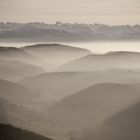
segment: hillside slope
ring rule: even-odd
[[[34,76],[39,74],[47,72],[45,70],[37,66],[33,65],[18,61],[4,60],[0,60],[0,78],[6,80],[13,81],[17,81],[30,76]]]
[[[74,60],[63,65],[58,68],[58,71],[95,71],[99,70],[102,71],[108,69],[132,69],[130,68],[135,69],[140,68],[139,62],[140,60],[140,53],[136,52],[125,52],[121,51],[119,52],[111,52],[104,54],[91,54],[86,56],[82,58],[80,58],[76,60]]]
[[[33,65],[42,66],[42,64],[46,66],[47,67],[51,66],[48,64],[43,60],[33,55],[28,52],[25,51],[20,48],[12,47],[0,47],[0,60],[18,61]]]
[[[92,127],[89,133],[84,136],[81,140],[130,140],[134,139],[135,140],[139,140],[140,138],[140,132],[139,134],[140,126],[140,103],[137,103],[127,109],[123,110],[112,117],[111,117],[102,125],[95,131],[92,131]]]
[[[73,94],[83,89],[93,85],[94,84],[105,82],[116,83],[139,83],[140,79],[140,70],[123,69],[117,69],[115,70],[110,70],[98,72],[99,71],[89,72],[59,72],[45,73],[40,75],[27,78],[25,78],[19,82],[19,83],[32,90],[35,90],[40,92],[40,95],[43,95],[46,100],[48,99],[53,100],[60,100],[64,98],[69,95]]]
[[[70,46],[66,45],[56,44],[35,44],[37,45],[26,46],[21,49],[23,50],[30,53],[31,54],[36,56],[43,60],[44,60],[51,65],[52,65],[52,67],[56,68],[61,65],[70,61],[81,57],[86,56],[86,55],[92,53],[89,50],[75,47]]]
[[[99,83],[101,84],[96,84],[85,89],[81,91],[71,95],[65,98],[61,101],[49,109],[48,120],[48,121],[52,127],[53,127],[57,130],[56,135],[62,136],[65,135],[69,136],[70,134],[76,138],[76,137],[81,135],[84,130],[91,126],[97,127],[102,124],[105,120],[121,110],[126,108],[134,104],[138,101],[140,100],[140,94],[137,89],[137,88],[132,86],[132,85],[123,84],[103,83]]]
[[[37,97],[38,99],[40,95],[39,94],[39,93],[33,91],[25,87],[24,86],[17,83],[7,81],[3,80],[0,79],[0,97],[5,99],[15,104],[24,106],[37,110],[38,108],[39,106],[40,108],[40,103],[36,101]]]

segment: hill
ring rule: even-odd
[[[0,138],[3,140],[50,140],[49,138],[42,136],[32,132],[30,132],[26,130],[21,129],[16,127],[14,127],[10,125],[4,124],[0,124]]]
[[[140,53],[136,52],[108,52],[110,53],[102,54],[91,54],[79,59],[75,60],[74,60],[63,65],[58,68],[58,71],[95,71],[99,70],[114,69],[132,69],[130,68],[135,69],[140,68],[139,62],[140,60]]]
[[[35,110],[37,110],[41,105],[39,101],[37,101],[37,97],[38,98],[40,97],[39,93],[35,92],[31,90],[30,90],[22,85],[21,85],[17,83],[7,81],[3,80],[0,79],[0,97],[5,99],[15,104],[23,106],[34,109]]]
[[[0,123],[4,123],[8,124],[6,123],[12,124],[18,126],[22,128],[23,126],[23,128],[26,127],[31,129],[31,126],[29,126],[29,124],[32,125],[30,124],[32,123],[28,121],[31,121],[31,119],[34,120],[38,121],[36,120],[38,119],[34,117],[36,116],[37,118],[38,114],[36,111],[35,111],[31,109],[25,107],[21,105],[18,105],[7,100],[1,97],[0,98]]]
[[[20,48],[10,47],[0,47],[0,60],[18,61],[33,65],[42,66],[41,64],[44,63],[42,64],[47,66],[45,67],[47,67],[51,66],[45,62],[41,59],[40,59],[37,57],[25,51]]]
[[[25,129],[29,131],[34,132],[38,134],[40,134],[47,137],[48,136],[53,136],[51,132],[47,126],[46,120],[42,113],[41,112],[33,110],[24,106],[15,104],[0,97],[0,123],[9,124],[16,126],[20,128]]]
[[[33,65],[18,61],[4,60],[0,60],[0,78],[3,79],[11,81],[17,81],[30,76],[34,76],[42,73],[45,73],[45,70],[37,66]]]
[[[55,128],[56,132],[55,133],[60,136],[66,135],[68,137],[74,137],[74,139],[76,139],[88,128],[92,126],[95,128],[102,124],[104,121],[110,117],[123,109],[124,109],[134,104],[138,101],[140,100],[140,96],[139,92],[136,88],[131,85],[124,84],[102,83],[98,84],[96,84],[76,93],[69,96],[60,101],[53,106],[49,108],[48,118],[48,122],[50,122],[50,126]]]
[[[134,70],[128,69],[118,69],[114,70],[109,70],[98,72],[99,71],[89,72],[56,72],[46,73],[39,75],[27,78],[22,79],[24,80],[19,81],[19,83],[32,90],[38,91],[44,98],[43,101],[46,99],[48,102],[48,100],[53,101],[60,100],[64,98],[69,95],[73,94],[83,89],[93,85],[94,84],[105,82],[118,83],[139,83],[140,78],[140,73],[139,69]]]
[[[81,57],[86,56],[86,55],[92,53],[89,50],[75,47],[70,46],[66,45],[56,44],[35,44],[37,45],[27,46],[26,46],[21,49],[35,56],[40,58],[40,59],[44,60],[53,67],[55,68],[67,62]]]
[[[3,59],[13,59],[22,58],[20,59],[27,58],[31,58],[31,59],[35,57],[33,56],[28,53],[24,51],[19,48],[11,47],[2,47],[1,45],[0,50],[0,58]]]
[[[27,78],[25,78],[19,82],[21,84],[28,88],[39,91],[46,99],[59,100],[64,97],[77,91],[83,89],[87,87],[91,84],[93,83],[92,78],[90,80],[89,77],[95,77],[95,74],[83,72],[84,73],[76,72],[53,72],[51,73],[47,73],[36,76],[31,77]]]
[[[90,132],[85,135],[81,140],[100,140],[131,140],[133,139],[138,140],[140,139],[140,135],[139,131],[140,127],[140,119],[139,121],[140,115],[140,103],[137,103],[130,107],[124,110],[123,110],[116,114],[112,117],[111,117],[102,125],[95,131],[90,130]]]

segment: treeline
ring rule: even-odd
[[[23,41],[33,41],[84,41],[103,40],[140,40],[140,25],[133,25],[135,26],[128,25],[112,26],[101,24],[82,24],[76,23],[72,24],[68,23],[57,22],[54,24],[49,24],[34,22],[36,23],[0,23],[0,39],[11,39],[17,41],[20,39]]]

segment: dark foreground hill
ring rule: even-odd
[[[4,124],[0,124],[0,139],[3,140],[52,140],[48,138],[37,134],[32,132],[27,131],[19,128],[14,127],[10,125]]]
[[[50,138],[49,127],[47,130],[47,126],[45,122],[45,119],[41,113],[40,115],[40,112],[32,110],[32,109],[27,108],[20,105],[17,105],[6,100],[2,98],[0,98],[0,123],[9,124],[11,124],[20,128],[28,130],[42,135],[47,137],[48,135]]]
[[[92,131],[92,128],[89,133],[90,134],[85,135],[81,140],[139,140],[140,138],[140,107],[140,103],[138,103],[120,112],[109,119],[100,127],[99,127],[97,131]]]

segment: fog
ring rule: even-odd
[[[102,41],[100,42],[96,41],[94,42],[80,42],[82,43],[78,42],[0,42],[0,46],[11,47],[11,46],[14,47],[18,47],[18,48],[30,45],[39,44],[37,43],[45,44],[50,43],[48,44],[54,43],[58,43],[68,45],[75,47],[83,48],[88,49],[94,53],[104,53],[112,51],[125,51],[140,52],[140,42],[138,41],[116,41],[118,42],[111,41],[113,42],[109,41],[110,42],[106,41]]]
[[[139,48],[140,42],[109,42],[67,43],[57,42],[48,44],[45,42],[32,42],[28,43],[24,42],[25,43],[1,43],[0,52],[0,123],[5,124],[9,124],[19,128],[33,132],[52,139],[53,140],[81,140],[85,139],[90,140],[94,138],[96,140],[100,140],[99,136],[103,133],[105,138],[108,140],[116,140],[117,136],[122,140],[128,140],[121,137],[124,136],[128,139],[127,128],[125,133],[118,132],[117,129],[122,127],[121,123],[125,129],[126,126],[131,124],[136,131],[129,129],[129,134],[133,136],[140,133],[135,133],[139,127],[139,119],[135,120],[128,117],[131,122],[125,122],[124,116],[126,116],[128,107],[128,113],[130,107],[132,118],[140,114],[138,110],[136,110],[134,105],[140,102],[140,50]],[[110,125],[113,131],[105,131]],[[138,127],[135,128],[136,120]],[[122,113],[121,117],[117,117]],[[15,136],[18,133],[12,134]],[[28,135],[24,134],[25,138]],[[119,126],[115,124],[118,122]],[[139,135],[136,136],[140,139]],[[34,140],[32,137],[30,140]]]
[[[95,53],[105,53],[111,51],[133,51],[140,52],[140,42],[132,41],[134,42],[129,41],[131,42],[127,42],[123,41],[124,42],[97,42],[83,43],[84,42],[80,43],[68,43],[73,46],[77,46],[81,48],[86,48],[90,50]]]
[[[140,140],[140,0],[0,0],[0,140]]]

